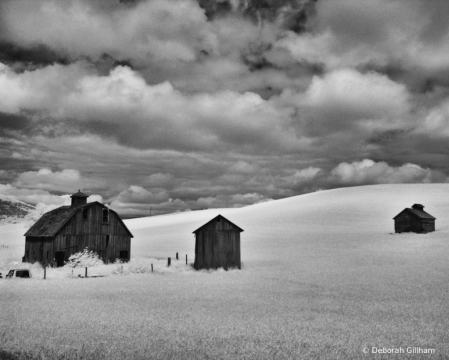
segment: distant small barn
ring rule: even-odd
[[[236,267],[241,270],[240,234],[245,231],[221,215],[214,218],[193,232],[196,238],[195,251],[195,258],[194,267],[196,270],[203,269],[216,269],[222,267],[225,269]]]
[[[23,262],[35,263],[33,262],[49,263],[54,260],[58,266],[62,266],[72,254],[79,252],[87,248],[99,254],[103,260],[112,262],[116,260],[129,261],[132,235],[117,213],[98,202],[87,203],[88,196],[79,191],[71,196],[71,206],[63,206],[46,213],[25,233],[25,251]]]
[[[415,204],[410,208],[406,208],[393,218],[395,222],[395,232],[398,233],[406,232],[425,233],[435,231],[435,222],[436,218],[424,211],[424,206],[420,204]]]

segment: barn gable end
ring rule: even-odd
[[[22,262],[37,262],[48,263],[55,261],[59,267],[73,254],[87,248],[99,254],[104,260],[113,262],[118,258],[124,261],[129,261],[130,257],[132,235],[117,213],[99,202],[85,203],[87,195],[80,193],[72,195],[72,205],[60,207],[45,214],[25,233],[25,253]],[[74,197],[78,201],[73,201]]]
[[[219,214],[218,216],[214,218],[193,232],[195,235],[195,261],[194,265],[195,269],[216,269],[222,267],[225,269],[237,267],[241,269],[240,238],[240,233],[245,231]]]

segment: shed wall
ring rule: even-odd
[[[418,233],[435,231],[435,219],[420,219],[416,217],[412,216],[407,213],[403,213],[398,215],[395,220],[395,233],[408,232],[414,232]]]

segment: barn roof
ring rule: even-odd
[[[83,204],[75,207],[67,206],[62,206],[56,209],[50,211],[42,215],[38,220],[23,236],[29,236],[52,237],[56,235],[59,231],[76,213],[79,209],[89,207],[97,204],[106,209],[106,206],[98,202],[93,202],[91,203]],[[133,236],[120,217],[114,210],[108,209],[117,215],[117,217],[125,229],[132,238]]]
[[[431,215],[423,210],[419,210],[414,208],[406,208],[393,218],[394,219],[395,219],[404,212],[407,212],[412,214],[421,219],[435,219],[433,220],[437,219]]]
[[[203,225],[199,228],[192,232],[195,233],[202,229],[202,228],[206,226],[217,219],[218,218],[224,219],[225,220],[235,227],[241,232],[245,231],[239,227],[224,217],[220,214],[219,215],[215,217]]]

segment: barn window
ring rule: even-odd
[[[89,209],[85,208],[83,209],[82,210],[82,219],[84,220],[88,220],[88,210]]]
[[[103,209],[102,216],[103,214],[103,223],[108,223],[109,221],[109,209]]]
[[[106,247],[108,247],[108,245],[110,237],[109,235],[106,235]]]
[[[128,257],[128,251],[120,251],[120,258],[127,259]]]
[[[217,222],[220,222],[220,218],[217,218]]]

